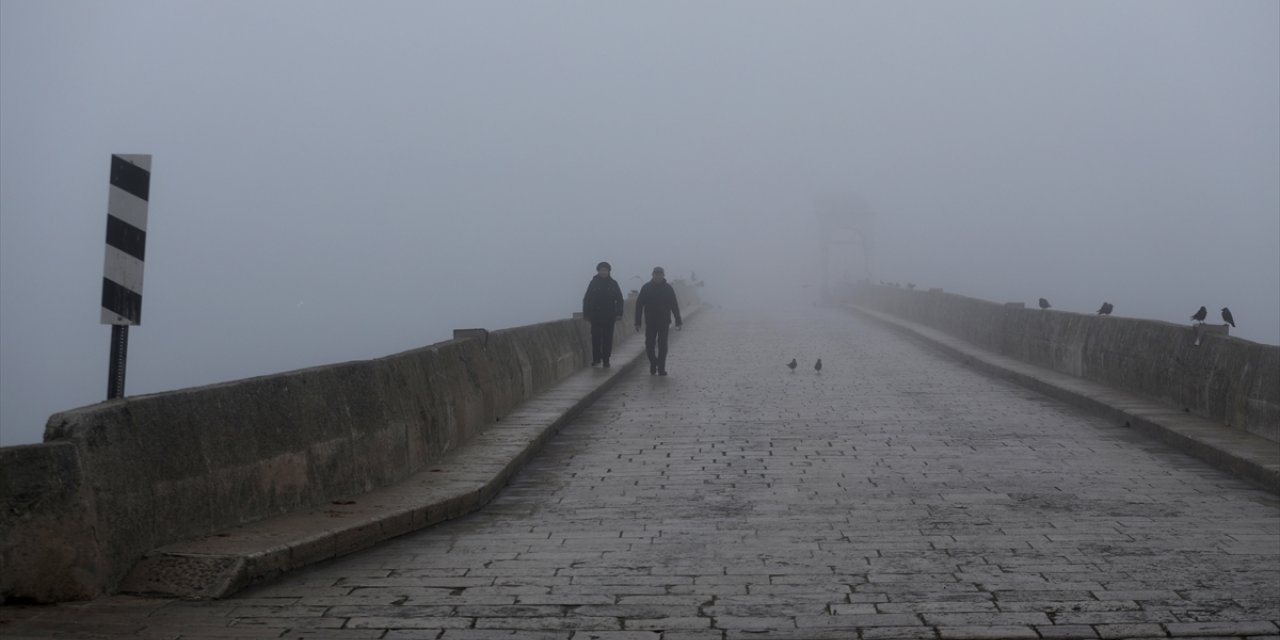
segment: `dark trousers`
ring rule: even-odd
[[[591,320],[592,357],[593,363],[607,360],[611,357],[614,327],[614,318],[606,321],[596,320]]]
[[[645,331],[645,342],[646,352],[651,369],[656,367],[659,371],[665,371],[665,366],[668,350],[669,324],[646,324]]]

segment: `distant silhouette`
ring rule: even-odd
[[[1229,309],[1224,306],[1221,311],[1222,318],[1226,323],[1230,325],[1234,328],[1236,326],[1232,315]]]
[[[1112,304],[1108,302],[1104,302],[1100,308],[1096,313],[1099,315],[1110,315],[1114,308]]]
[[[822,368],[822,362],[821,358],[818,358],[814,366],[815,371],[821,372]]]
[[[1191,318],[1193,320],[1197,322],[1203,323],[1207,315],[1207,310],[1205,306],[1200,306],[1198,310]]]
[[[644,319],[646,355],[649,361],[651,375],[667,376],[666,363],[668,352],[668,337],[671,320],[673,315],[677,332],[682,328],[682,319],[676,294],[673,288],[665,279],[665,270],[661,267],[653,267],[651,281],[643,285],[634,303],[635,331],[640,332]]]
[[[911,282],[907,283],[907,288],[910,290],[914,290],[916,286],[915,283],[909,283]]]
[[[786,366],[793,371],[797,368],[798,364],[796,359],[794,357]]]
[[[1040,309],[1047,309],[1051,308],[1050,303],[1045,298],[1041,297],[1038,302]]]
[[[596,267],[597,273],[590,281],[583,298],[582,309],[584,318],[589,321],[591,326],[592,366],[601,365],[605,368],[610,368],[610,359],[612,351],[614,327],[615,323],[622,318],[624,311],[624,301],[619,284],[611,276],[611,265],[607,262],[599,262]]]

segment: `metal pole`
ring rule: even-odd
[[[111,346],[109,368],[108,399],[122,398],[124,394],[128,340],[128,325],[112,325]]]

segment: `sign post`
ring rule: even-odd
[[[124,397],[129,326],[141,323],[143,273],[151,166],[151,154],[112,154],[111,161],[101,313],[101,323],[112,325],[111,350],[109,366],[108,399]]]

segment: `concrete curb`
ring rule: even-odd
[[[989,352],[939,331],[877,311],[851,304],[848,310],[951,356],[980,371],[1018,384],[1136,429],[1280,496],[1280,444],[1247,432],[1220,425],[1210,420],[1174,409],[1149,399]]]
[[[212,535],[164,546],[145,554],[120,585],[120,592],[194,599],[223,599],[253,584],[268,581],[286,572],[365,549],[383,541],[473,512],[488,503],[548,440],[637,366],[644,356],[643,339],[624,339],[612,355],[619,364],[610,369],[589,368],[576,372],[552,388],[526,402],[430,467],[399,483],[334,503],[263,520]],[[687,321],[698,313],[700,305],[683,314]]]

